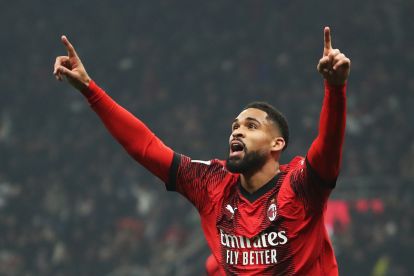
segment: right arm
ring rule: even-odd
[[[68,51],[68,55],[57,57],[54,69],[56,79],[62,81],[65,76],[70,84],[80,91],[86,98],[113,137],[122,145],[131,156],[147,169],[166,183],[166,188],[180,193],[196,206],[201,213],[212,209],[211,199],[217,195],[216,187],[220,186],[224,178],[232,176],[224,169],[224,165],[217,161],[201,162],[179,154],[175,153],[150,131],[146,125],[118,104],[89,77],[75,50],[66,37],[62,35],[62,41]]]
[[[63,80],[63,75],[67,78],[69,82],[85,96],[92,107],[112,135],[125,149],[132,157],[147,169],[166,183],[169,181],[169,174],[174,152],[171,149],[163,144],[161,140],[152,133],[144,123],[118,104],[98,86],[88,75],[75,50],[65,36],[62,36],[62,40],[68,52],[68,56],[61,56],[56,58],[56,62],[54,68],[54,74],[58,80]]]
[[[86,95],[91,106],[100,118],[108,130],[112,135],[125,149],[132,157],[147,169],[166,183],[168,180],[169,172],[173,156],[173,152],[169,147],[165,146],[161,140],[141,121],[117,103],[98,86],[91,79]]]

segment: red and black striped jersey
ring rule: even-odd
[[[289,164],[280,166],[281,172],[253,194],[248,193],[240,184],[238,174],[233,174],[226,170],[225,163],[220,160],[203,161],[193,160],[183,155],[175,154],[171,170],[170,181],[167,185],[167,189],[177,191],[187,198],[197,209],[200,215],[202,227],[209,246],[214,256],[227,275],[338,275],[337,265],[325,226],[323,218],[328,196],[334,186],[335,182],[328,183],[319,178],[304,157],[296,157]]]
[[[266,275],[338,275],[337,265],[323,220],[327,199],[339,174],[344,136],[346,111],[346,85],[333,86],[325,81],[325,95],[320,117],[318,135],[307,152],[307,158],[300,157],[294,158],[289,164],[280,166],[280,173],[253,194],[247,193],[239,183],[239,175],[228,172],[222,160],[198,161],[176,153],[167,146],[138,119],[108,96],[95,82],[91,81],[88,88],[83,93],[92,107],[110,132],[134,159],[166,183],[167,189],[177,191],[186,197],[197,209],[200,214],[202,226],[208,243],[218,263],[221,274]]]

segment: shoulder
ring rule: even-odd
[[[221,179],[223,177],[227,174],[232,174],[226,170],[226,164],[224,160],[215,159],[207,160],[193,159],[185,155],[175,153],[174,162],[176,170],[179,175],[192,175],[195,177],[207,177],[219,174]]]
[[[181,164],[185,164],[198,167],[201,169],[224,168],[226,168],[225,162],[224,160],[214,159],[207,160],[193,159],[189,157],[182,155],[180,156],[181,160]]]
[[[186,155],[179,153],[175,152],[174,155],[174,162],[181,166],[184,165],[188,165],[204,167],[213,166],[211,165],[218,166],[225,166],[225,161],[217,159],[194,159]]]
[[[203,164],[208,166],[211,165],[215,165],[225,167],[225,161],[223,160],[215,159],[207,160],[203,160],[191,159],[191,163],[196,163]]]
[[[306,162],[305,157],[301,156],[295,156],[289,163],[281,165],[280,167],[281,171],[286,173],[290,173],[296,170],[304,167]]]

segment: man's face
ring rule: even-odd
[[[259,109],[253,108],[248,108],[240,113],[234,121],[232,125],[232,132],[229,141],[229,154],[226,165],[228,170],[235,173],[244,173],[253,172],[259,169],[265,164],[268,159],[272,158],[271,152],[275,150],[276,137],[280,136],[276,127],[271,121],[267,119],[267,113]]]

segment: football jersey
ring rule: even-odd
[[[320,179],[304,157],[295,157],[289,164],[280,166],[280,173],[254,193],[247,192],[240,183],[240,175],[229,172],[225,166],[225,162],[217,159],[208,161],[191,160],[189,157],[175,153],[172,164],[167,189],[177,191],[189,200],[197,209],[201,218],[201,223],[208,245],[222,270],[222,274],[237,275],[337,275],[338,271],[334,253],[324,225],[324,214],[328,197],[336,182],[328,183]]]
[[[135,160],[167,184],[167,189],[177,191],[187,198],[198,210],[207,242],[221,270],[220,274],[255,275],[338,275],[337,265],[324,223],[324,214],[328,197],[336,182],[324,182],[318,175],[326,179],[336,179],[339,173],[346,120],[346,85],[330,85],[325,79],[325,94],[320,117],[318,135],[308,150],[307,158],[296,157],[289,164],[280,166],[280,173],[254,193],[247,193],[240,184],[240,175],[228,172],[223,161],[218,160],[202,161],[192,160],[188,157],[176,153],[168,147],[141,121],[117,103],[91,80],[88,88],[82,92],[108,130]],[[214,260],[209,262],[214,266]]]

